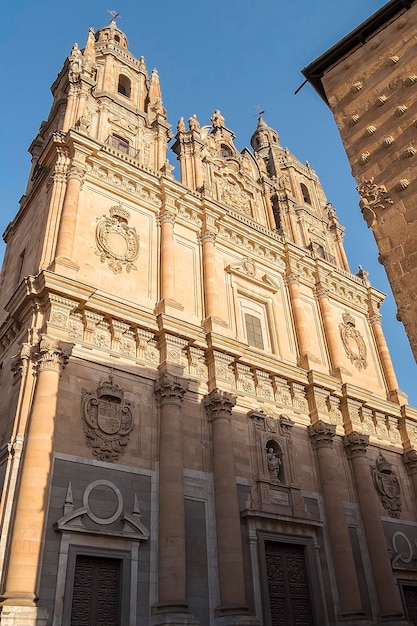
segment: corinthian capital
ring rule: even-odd
[[[82,184],[84,180],[85,171],[84,168],[78,165],[73,165],[69,170],[67,174],[67,178],[68,180],[72,179],[76,179],[77,180]]]
[[[236,396],[228,392],[222,391],[216,388],[204,398],[204,404],[210,420],[223,419],[231,419],[232,410],[236,403]]]
[[[188,382],[181,378],[173,375],[165,371],[155,382],[155,393],[159,402],[161,405],[169,403],[179,406],[181,405],[183,398],[188,387]]]
[[[201,233],[200,237],[203,244],[207,242],[215,244],[217,234],[214,231],[206,230],[205,231]]]
[[[159,214],[159,221],[161,225],[167,223],[173,225],[175,224],[176,216],[174,212],[165,210]]]
[[[344,444],[347,454],[349,458],[362,457],[366,456],[367,447],[369,444],[369,436],[361,433],[356,432],[352,432],[344,437]]]
[[[336,432],[336,426],[319,420],[315,424],[308,426],[308,430],[312,443],[313,447],[317,449],[324,447],[331,448],[333,444],[333,438]]]
[[[57,372],[60,376],[64,368],[68,361],[70,355],[68,351],[63,350],[58,341],[44,334],[42,334],[37,354],[37,361],[38,371],[40,372],[48,370]]]

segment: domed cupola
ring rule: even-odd
[[[95,37],[96,42],[105,44],[110,42],[115,44],[123,48],[128,49],[128,43],[126,35],[119,29],[114,19],[108,25],[100,29],[96,32]]]
[[[251,145],[254,151],[259,152],[264,149],[268,149],[272,147],[280,147],[278,133],[273,129],[269,127],[261,116],[259,116],[258,121],[257,127],[250,140]]]

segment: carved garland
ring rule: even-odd
[[[128,221],[131,214],[119,204],[110,208],[110,217],[103,216],[99,218],[96,228],[96,243],[99,250],[95,253],[99,255],[102,262],[107,261],[109,268],[116,274],[121,272],[124,265],[127,272],[138,269],[132,262],[137,258],[139,250],[139,238],[134,228],[128,226]]]

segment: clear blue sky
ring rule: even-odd
[[[0,229],[4,229],[17,210],[19,197],[24,193],[29,167],[27,149],[37,132],[41,121],[47,117],[51,103],[50,87],[75,41],[83,48],[89,27],[99,28],[109,22],[108,8],[120,11],[119,26],[127,35],[131,52],[136,56],[145,56],[148,69],[158,68],[168,119],[175,129],[178,118],[196,113],[201,124],[207,124],[214,109],[220,109],[228,127],[236,133],[236,146],[240,149],[248,145],[255,126],[258,107],[266,111],[265,120],[279,132],[282,145],[286,146],[302,161],[308,160],[319,176],[328,199],[336,208],[340,222],[346,227],[345,244],[351,268],[355,274],[360,263],[369,273],[373,286],[389,294],[382,308],[383,325],[401,388],[408,394],[410,405],[417,406],[416,366],[402,326],[395,318],[396,308],[382,267],[378,264],[376,244],[360,214],[357,192],[333,117],[316,93],[307,84],[295,97],[294,92],[304,79],[299,71],[382,6],[382,0],[309,0],[215,0],[208,2],[186,0],[150,2],[120,0],[115,6],[106,1],[60,3],[50,0],[32,1],[23,0],[8,4],[3,12],[1,46],[3,96],[0,103],[1,137],[1,198]],[[170,161],[175,165],[175,154]]]

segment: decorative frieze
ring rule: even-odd
[[[237,362],[234,365],[234,371],[235,375],[236,387],[238,390],[251,395],[255,393],[255,385],[253,375],[250,367]]]

